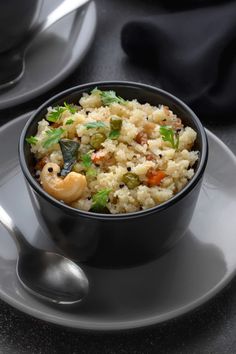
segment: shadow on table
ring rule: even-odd
[[[39,348],[38,353],[50,354],[57,353],[92,353],[96,354],[101,353],[129,353],[141,353],[171,353],[175,354],[180,353],[215,353],[213,354],[222,353],[219,346],[227,348],[232,354],[234,346],[234,335],[229,335],[231,330],[233,334],[236,328],[229,328],[229,323],[236,323],[236,313],[233,309],[236,304],[236,280],[234,280],[226,289],[213,300],[196,310],[194,312],[176,320],[173,320],[161,325],[150,327],[144,330],[138,330],[126,332],[100,334],[85,333],[58,328],[57,326],[47,324],[42,321],[37,320],[23,314],[16,310],[5,305],[1,301],[0,309],[5,319],[9,319],[7,325],[0,323],[1,327],[1,336],[5,339],[0,344],[0,352],[7,353],[7,349],[11,353],[34,353],[33,348]],[[223,331],[227,331],[228,338],[223,336]],[[25,347],[27,342],[27,352]]]

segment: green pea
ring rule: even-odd
[[[116,116],[112,116],[110,119],[110,126],[112,131],[117,130],[119,131],[121,129],[122,123],[122,119]]]
[[[90,145],[96,150],[98,150],[101,146],[101,145],[106,139],[106,135],[102,133],[98,133],[100,132],[93,134],[91,137],[90,141]]]
[[[122,178],[122,181],[126,184],[129,189],[133,189],[138,186],[139,186],[141,182],[140,181],[138,175],[137,175],[134,173],[129,172],[125,174],[124,174]]]

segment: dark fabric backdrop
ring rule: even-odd
[[[163,1],[168,12],[145,16],[133,17],[123,28],[121,35],[122,46],[124,50],[131,59],[151,68],[153,73],[163,88],[181,98],[194,109],[199,116],[204,118],[211,117],[222,121],[230,120],[235,110],[236,88],[236,1],[226,1],[222,2],[204,1],[183,1]]]

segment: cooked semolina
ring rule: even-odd
[[[120,97],[113,91],[101,91],[96,88],[90,94],[84,93],[80,100],[71,104],[66,103],[62,106],[49,107],[46,116],[38,124],[38,129],[35,136],[26,139],[31,145],[31,151],[36,160],[35,169],[35,175],[44,190],[53,197],[75,208],[87,211],[117,214],[134,212],[151,208],[168,200],[181,190],[194,175],[194,167],[198,158],[199,152],[194,149],[197,134],[191,127],[183,125],[182,119],[164,105],[153,106],[148,103],[140,103],[135,99],[127,101]]]

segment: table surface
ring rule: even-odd
[[[209,353],[236,353],[236,280],[233,280],[219,295],[193,312],[182,317],[163,324],[140,330],[116,333],[102,333],[96,334],[89,332],[78,332],[48,324],[24,314],[0,301],[0,354],[17,353],[33,354],[74,353],[124,353],[166,353],[200,354]],[[26,104],[0,112],[0,125],[26,112],[34,109],[47,98],[60,91],[75,85],[93,81],[106,80],[127,80],[141,82],[158,86],[158,80],[154,73],[148,68],[144,68],[140,65],[130,62],[123,52],[120,45],[120,32],[123,24],[134,17],[139,16],[146,16],[166,10],[157,5],[157,0],[131,0],[127,1],[117,0],[96,0],[98,12],[98,27],[93,45],[83,62],[73,73],[70,77],[48,93]],[[236,121],[218,122],[210,121],[205,117],[201,117],[204,124],[219,137],[236,153]]]

